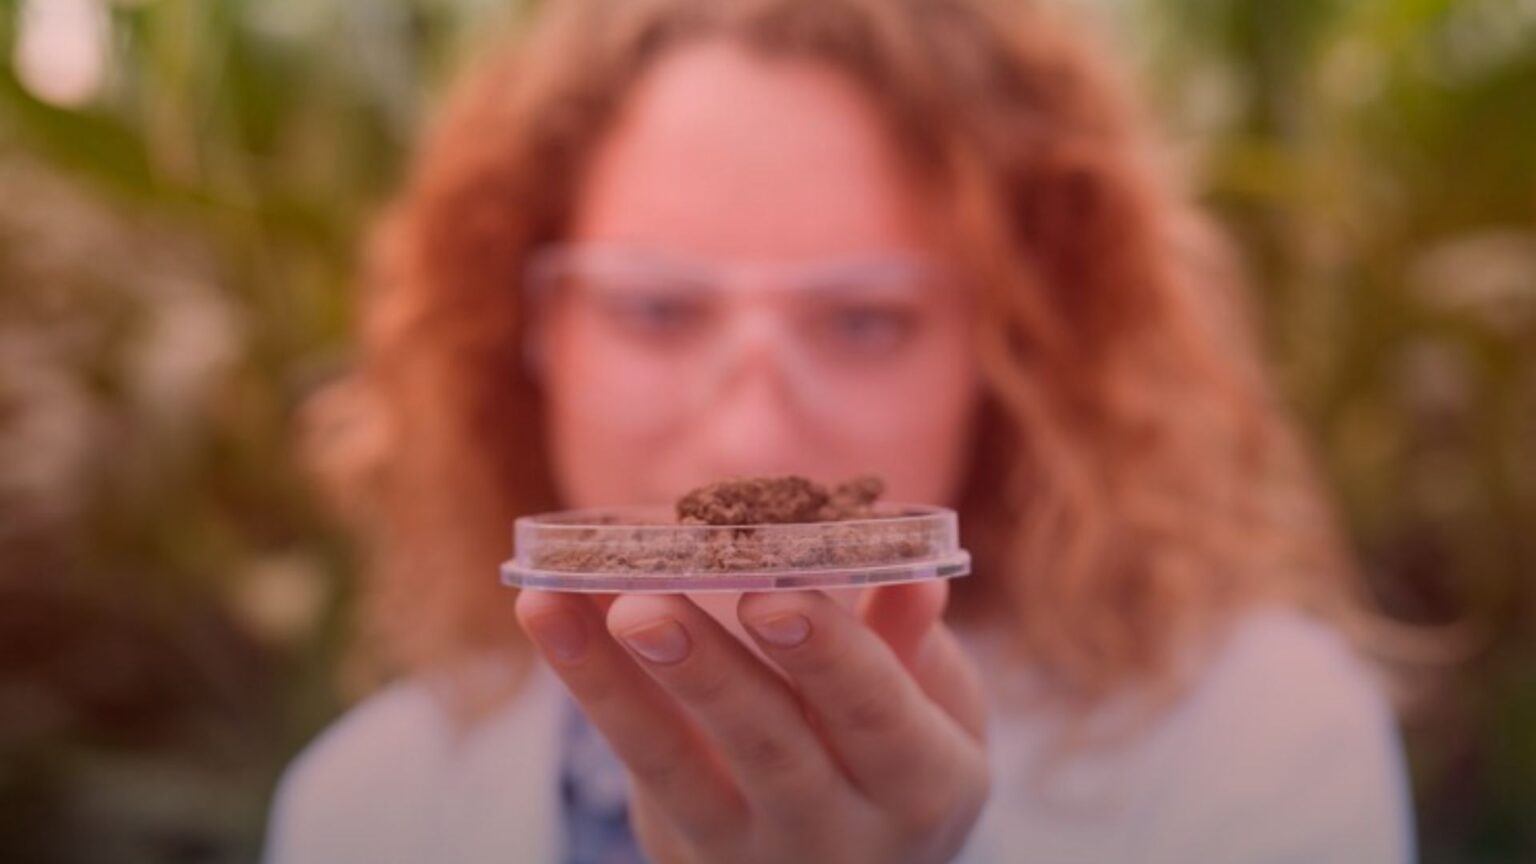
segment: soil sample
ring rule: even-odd
[[[804,523],[870,518],[874,513],[874,504],[884,491],[884,482],[875,476],[862,476],[841,484],[830,491],[818,484],[801,476],[791,475],[778,477],[735,478],[706,485],[690,491],[676,503],[678,521],[686,524],[733,525]]]
[[[877,477],[861,476],[829,489],[801,476],[732,478],[693,489],[675,504],[675,524],[637,523],[630,526],[611,522],[599,527],[571,526],[569,538],[545,537],[531,564],[547,571],[675,575],[762,571],[850,569],[900,563],[943,553],[953,539],[944,524],[907,517],[900,509],[883,512],[876,506],[885,484]]]

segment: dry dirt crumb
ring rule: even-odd
[[[677,502],[676,511],[679,521],[685,524],[738,525],[821,522],[870,517],[873,512],[873,504],[884,491],[884,483],[879,477],[861,476],[841,484],[829,492],[825,487],[801,476],[790,475],[777,477],[755,477],[733,478],[705,485],[688,492]]]

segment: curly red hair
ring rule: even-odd
[[[985,295],[979,342],[986,394],[960,519],[979,575],[956,583],[954,617],[1004,624],[1014,647],[1068,699],[1088,703],[1117,688],[1173,681],[1180,650],[1258,601],[1298,604],[1340,621],[1350,613],[1352,576],[1303,453],[1260,372],[1239,301],[1240,280],[1217,236],[1171,183],[1106,58],[1078,39],[1069,24],[1031,4],[922,0],[574,0],[550,5],[531,31],[490,56],[457,94],[377,236],[364,306],[361,359],[355,374],[318,401],[321,416],[351,418],[348,434],[326,438],[320,454],[373,543],[368,618],[395,661],[412,670],[487,651],[519,650],[510,592],[494,578],[515,516],[559,506],[546,467],[540,394],[524,372],[520,276],[531,249],[560,238],[585,164],[633,83],[660,55],[690,40],[726,37],[768,56],[828,64],[861,85],[911,166],[948,209],[962,264]]]

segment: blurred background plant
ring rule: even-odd
[[[292,418],[298,404],[345,365],[358,239],[395,182],[434,96],[480,35],[516,26],[528,3],[492,0],[0,0],[0,858],[19,861],[252,861],[258,853],[267,797],[284,761],[341,707],[356,563],[341,533],[325,519],[294,458]],[[1478,649],[1408,720],[1425,861],[1536,861],[1536,589],[1536,278],[1536,0],[1081,0],[1117,30],[1198,188],[1244,244],[1281,383],[1318,448],[1379,598],[1411,622],[1468,621]]]

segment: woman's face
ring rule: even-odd
[[[952,503],[966,460],[978,379],[968,339],[973,314],[967,292],[944,271],[934,211],[903,167],[871,104],[838,72],[807,62],[765,59],[724,41],[675,50],[638,82],[618,123],[597,151],[578,198],[567,247],[546,259],[538,342],[555,478],[568,507],[666,503],[694,485],[732,475],[800,473],[829,483],[860,472],[883,476],[893,501]]]

